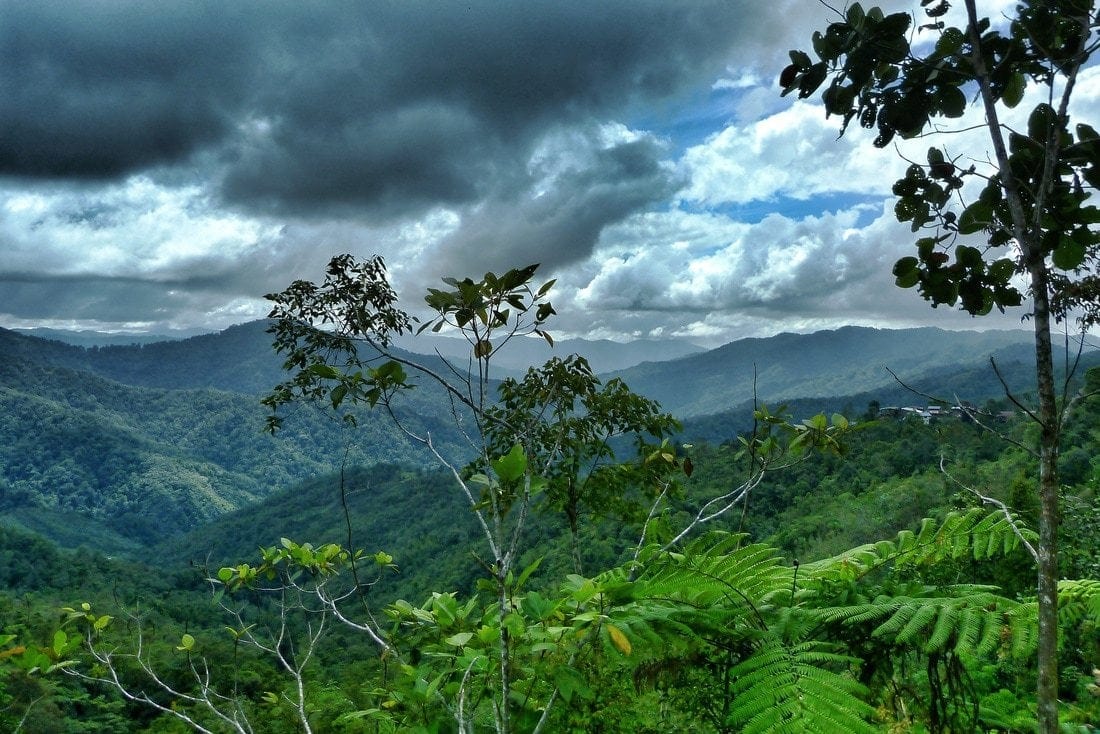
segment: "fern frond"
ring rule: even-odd
[[[956,654],[963,654],[968,651],[977,651],[985,616],[981,612],[971,608],[961,610],[956,631],[956,639],[955,650]]]
[[[866,604],[821,609],[813,612],[820,620],[852,626],[878,623],[870,635],[898,644],[916,648],[926,653],[934,653],[950,648],[960,655],[985,656],[1004,646],[1014,654],[1027,654],[1033,646],[1036,626],[1033,606],[997,595],[988,586],[959,585],[946,587],[928,587],[923,596],[881,596]]]
[[[786,646],[778,637],[769,636],[762,641],[754,653],[733,668],[732,704],[727,724],[753,734],[785,732],[872,732],[877,730],[867,723],[874,710],[862,698],[867,690],[843,670],[855,660],[834,652],[825,644],[818,641]]]
[[[1059,617],[1061,625],[1070,626],[1076,626],[1089,621],[1094,627],[1100,625],[1100,580],[1088,579],[1080,580],[1064,580],[1060,582],[1058,587],[1059,599]]]
[[[803,568],[810,578],[822,581],[852,581],[883,567],[929,567],[945,561],[969,556],[981,561],[1010,552],[1020,544],[1019,532],[1029,539],[1035,535],[1030,531],[1022,530],[1000,512],[988,513],[983,508],[974,508],[966,512],[950,513],[939,525],[933,519],[924,519],[918,532],[907,530],[900,531],[894,540],[885,540],[852,549],[838,556],[807,564]]]
[[[668,553],[661,559],[654,559],[636,581],[640,595],[675,600],[697,607],[709,607],[720,603],[743,607],[745,603],[755,605],[778,590],[790,587],[794,570],[781,564],[781,558],[774,547],[761,544],[751,544],[740,547],[741,537],[721,534],[711,534],[693,544],[682,553]]]
[[[983,619],[981,636],[974,651],[978,656],[983,657],[990,655],[1000,646],[1002,633],[1004,626],[999,620],[996,621],[987,617]]]
[[[906,623],[894,636],[895,640],[902,643],[908,643],[918,636],[924,636],[928,634],[928,629],[943,609],[935,605],[920,605],[916,606],[915,611]]]
[[[936,616],[936,620],[929,637],[924,646],[926,652],[938,651],[944,649],[953,638],[959,627],[959,620],[962,612],[959,605],[945,605]]]

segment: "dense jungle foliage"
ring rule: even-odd
[[[76,353],[56,345],[48,365],[20,362],[18,339],[4,367],[6,424],[4,561],[10,574],[0,608],[0,724],[12,731],[279,732],[633,732],[1094,731],[1100,715],[1100,518],[1097,511],[1100,372],[1077,361],[1067,331],[1061,364],[1053,342],[1065,323],[1100,324],[1100,212],[1089,200],[1100,181],[1100,133],[1069,116],[1070,98],[1095,49],[1096,7],[1089,1],[1022,2],[997,25],[966,0],[963,28],[947,27],[943,0],[922,2],[923,26],[911,15],[848,4],[779,75],[783,94],[818,95],[841,129],[876,129],[873,145],[943,133],[977,99],[992,154],[933,146],[893,187],[897,221],[911,223],[916,249],[893,266],[896,283],[931,302],[980,315],[1025,305],[1031,324],[1027,393],[997,373],[1007,404],[963,405],[947,415],[887,409],[885,395],[849,396],[840,411],[795,413],[770,398],[798,398],[802,384],[852,393],[876,370],[864,361],[837,368],[806,358],[752,369],[749,416],[739,425],[711,415],[703,442],[690,439],[673,412],[702,414],[728,398],[728,349],[599,377],[582,356],[564,356],[498,380],[489,363],[513,338],[550,336],[552,282],[536,283],[536,265],[473,279],[446,278],[423,299],[431,316],[420,324],[399,306],[381,259],[336,255],[319,282],[296,281],[271,299],[270,332],[284,369],[262,400],[274,436],[325,437],[305,458],[337,455],[331,478],[311,483],[247,440],[230,447],[195,435],[171,408],[182,392],[240,430],[244,413],[218,413],[228,401],[180,361],[162,375],[109,349]],[[88,540],[143,556],[139,562],[86,551],[64,552],[21,528],[53,510],[42,529],[66,538],[66,519],[84,511],[105,536]],[[464,364],[420,359],[393,346],[413,330],[457,332],[470,347]],[[149,414],[119,409],[124,394],[89,402],[77,374],[140,385]],[[354,443],[314,430],[312,420],[333,422],[378,450],[356,454]],[[1015,127],[1003,125],[1031,87],[1039,100]],[[929,367],[943,358],[910,342],[902,351]],[[148,356],[163,359],[177,347],[153,345]],[[41,415],[29,441],[18,433]],[[844,329],[828,345],[860,336]],[[273,370],[263,359],[248,374]]]
[[[1032,462],[1018,445],[1032,428],[1020,415],[983,426],[971,420],[876,417],[877,402],[849,412],[843,453],[818,452],[766,477],[711,531],[632,579],[612,570],[588,579],[573,574],[568,525],[557,513],[541,512],[527,528],[518,569],[531,571],[512,593],[519,610],[514,633],[532,645],[535,680],[551,680],[562,698],[545,725],[547,731],[738,731],[761,712],[740,707],[748,680],[780,681],[793,670],[829,694],[818,702],[846,728],[1029,731],[1034,721],[1029,632],[1034,571],[1017,538],[997,516],[983,511],[970,487],[1019,509],[1022,526],[1030,526]],[[278,603],[257,589],[212,596],[219,569],[257,563],[256,548],[300,554],[298,542],[366,549],[361,581],[375,610],[389,608],[405,660],[390,659],[354,629],[331,625],[313,648],[304,684],[311,731],[454,730],[427,687],[447,688],[453,657],[487,627],[471,602],[483,590],[486,567],[476,527],[447,470],[377,463],[305,482],[145,550],[142,562],[108,557],[92,550],[65,551],[33,534],[9,527],[0,533],[0,623],[4,632],[5,681],[0,724],[28,732],[153,732],[186,730],[171,715],[121,697],[112,685],[44,670],[74,657],[81,624],[113,616],[101,631],[104,643],[126,647],[141,630],[146,664],[183,691],[195,685],[190,668],[200,656],[214,680],[229,681],[253,731],[298,731],[293,681],[272,657],[233,638],[250,623],[278,630]],[[1100,462],[1100,397],[1078,402],[1065,435],[1066,517],[1062,561],[1065,578],[1094,579],[1100,575]],[[731,430],[722,441],[670,445],[681,491],[660,523],[679,528],[699,504],[740,484],[752,469],[744,442],[752,433]],[[1062,691],[1070,722],[1095,723],[1100,713],[1091,670],[1099,658],[1095,586],[1084,585],[1066,603]],[[589,513],[578,538],[584,569],[629,569],[645,515]],[[557,638],[567,628],[591,642],[562,660]],[[288,619],[286,643],[309,630],[309,617]],[[1100,385],[1100,372],[1092,371],[1079,389],[1084,396]],[[141,681],[132,660],[118,667],[123,679]],[[239,621],[211,602],[232,598]],[[593,598],[602,598],[592,619],[579,619]],[[807,692],[796,686],[782,703]]]

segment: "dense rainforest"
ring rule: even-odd
[[[591,640],[571,661],[554,658],[561,643],[538,636],[529,643],[563,698],[545,723],[547,731],[739,731],[737,681],[760,674],[737,669],[774,624],[817,627],[827,635],[787,653],[806,656],[808,677],[829,689],[852,690],[864,712],[839,702],[847,726],[1028,731],[1033,719],[1026,600],[1033,591],[1032,561],[978,494],[1008,503],[1023,530],[1034,525],[1033,465],[1022,446],[1033,427],[996,388],[970,375],[1001,346],[973,343],[974,367],[953,370],[983,404],[971,416],[888,413],[883,406],[927,401],[895,383],[850,395],[835,395],[688,419],[663,443],[642,451],[621,438],[611,440],[619,472],[638,472],[655,453],[664,469],[642,475],[675,488],[660,518],[646,517],[645,504],[584,506],[573,541],[568,522],[545,493],[532,503],[510,592],[527,620],[517,639],[530,638],[540,616]],[[340,440],[352,435],[369,442],[381,421],[330,421],[331,406],[306,406],[292,413],[332,464],[285,456],[269,442],[298,440],[264,433],[258,395],[211,387],[126,386],[68,360],[68,368],[34,355],[24,342],[23,366],[6,364],[5,399],[14,407],[49,383],[36,409],[56,419],[20,422],[14,409],[6,416],[10,426],[39,426],[11,450],[20,449],[23,463],[7,458],[0,611],[4,645],[3,724],[27,732],[182,732],[180,719],[145,702],[125,699],[102,675],[114,666],[133,691],[145,690],[139,660],[182,694],[209,673],[256,731],[301,731],[293,685],[278,656],[234,637],[250,626],[284,633],[284,646],[303,645],[317,620],[233,576],[264,566],[258,548],[318,579],[325,578],[312,554],[328,546],[364,550],[358,569],[332,559],[388,620],[404,648],[398,663],[355,629],[330,624],[311,646],[302,677],[311,731],[453,730],[426,687],[448,685],[440,663],[487,628],[471,601],[485,592],[487,568],[481,533],[449,470],[427,461],[406,441],[369,463]],[[814,409],[836,410],[829,425],[848,424],[833,451],[821,446],[765,473],[733,509],[694,539],[692,568],[663,568],[670,578],[602,579],[605,611],[586,623],[560,609],[563,587],[583,597],[586,571],[632,567],[644,531],[656,538],[688,523],[698,508],[751,478],[765,424],[794,409],[808,419]],[[1064,578],[1086,579],[1100,576],[1100,464],[1100,397],[1079,400],[1064,433],[1065,521],[1062,527]],[[1086,595],[1066,621],[1062,691],[1070,722],[1093,723],[1100,713],[1091,670],[1100,655],[1093,598]],[[956,640],[938,650],[914,642],[948,624],[944,606],[897,621],[868,607],[881,595],[916,600],[945,585],[956,590],[954,606],[971,596],[1002,617],[978,622],[975,641]],[[238,469],[253,491],[199,519],[181,512],[180,504],[201,503],[211,490],[167,484],[175,503],[130,488],[127,460],[146,468],[160,460],[175,483],[185,482],[189,466],[200,484]],[[14,478],[20,466],[81,465],[82,458],[102,475],[69,469],[99,502],[45,503],[32,489],[54,483]],[[770,620],[746,638],[726,597],[709,586],[725,573],[738,594],[762,593],[748,608]],[[79,662],[81,627],[105,618],[100,642],[130,656],[137,635],[143,657]],[[774,601],[784,588],[808,595],[816,583],[830,600],[801,620]],[[126,531],[126,498],[137,496],[158,509],[142,532]],[[900,530],[935,538],[945,554],[919,558]],[[679,610],[647,608],[671,589],[698,595]],[[191,704],[176,702],[213,731],[232,730]],[[1100,369],[1075,382],[1077,395],[1088,395],[1100,384]],[[716,561],[752,550],[745,568],[726,568]],[[147,691],[163,706],[172,698],[166,691]],[[1004,359],[1006,375],[1027,382]],[[115,471],[95,457],[118,457]],[[601,459],[581,470],[597,476]],[[86,677],[65,675],[69,663]]]
[[[895,283],[931,302],[979,315],[1026,305],[1031,334],[888,333],[852,328],[816,335],[787,335],[598,374],[581,354],[559,354],[526,369],[493,370],[510,341],[551,337],[553,281],[537,282],[538,264],[475,279],[447,277],[423,299],[430,317],[420,324],[399,305],[381,257],[333,256],[320,282],[300,280],[271,295],[270,322],[173,344],[82,349],[2,332],[2,595],[0,599],[0,724],[13,732],[653,732],[1094,731],[1100,716],[1100,433],[1100,366],[1068,327],[1100,324],[1100,211],[1088,201],[1100,181],[1100,133],[1068,115],[1078,78],[1088,74],[1098,16],[1090,2],[1023,3],[997,25],[966,0],[964,27],[947,27],[948,2],[921,2],[923,18],[850,4],[778,75],[782,94],[818,95],[841,130],[875,129],[874,146],[924,136],[934,143],[893,186],[896,220],[912,225],[915,250],[894,264]],[[985,142],[962,155],[939,142],[972,99],[982,108]],[[395,346],[414,331],[455,333],[466,345],[424,357]],[[1004,126],[1030,87],[1040,92],[1030,114]],[[260,332],[269,335],[275,353],[241,348]]]

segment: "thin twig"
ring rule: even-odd
[[[1014,533],[1029,552],[1035,562],[1039,562],[1038,550],[1029,542],[1020,529],[1015,518],[1006,504],[999,500],[982,494],[975,489],[965,484],[952,475],[946,468],[946,458],[941,455],[939,466],[941,473],[956,485],[976,496],[982,504],[994,506],[1000,510]]]

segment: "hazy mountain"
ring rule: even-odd
[[[282,379],[281,360],[271,350],[272,336],[266,333],[268,322],[260,320],[234,326],[217,333],[158,335],[117,334],[49,329],[0,329],[0,348],[11,345],[3,336],[13,334],[56,342],[51,359],[75,368],[86,369],[132,384],[162,387],[213,387],[251,393],[263,392]],[[576,353],[586,358],[597,373],[624,369],[645,362],[672,359],[703,352],[702,347],[682,341],[637,340],[624,343],[602,340],[568,339],[556,341],[553,348],[541,337],[514,338],[494,357],[494,364],[501,369],[499,376],[517,375],[553,357]],[[470,347],[463,339],[426,333],[397,338],[396,343],[404,352],[432,356],[438,353],[462,367],[470,357]]]
[[[501,376],[525,372],[529,367],[540,365],[552,357],[578,354],[586,358],[595,372],[604,373],[623,369],[646,362],[668,360],[700,353],[705,351],[702,347],[683,341],[642,339],[626,342],[603,340],[570,339],[556,340],[553,346],[540,337],[513,338],[493,359],[493,364],[504,371]],[[410,351],[421,353],[432,353],[436,350],[444,356],[463,366],[471,355],[471,346],[464,339],[425,334],[398,339],[397,343]]]
[[[199,331],[189,331],[170,334],[120,333],[111,333],[86,330],[69,330],[45,328],[16,328],[12,330],[24,335],[49,340],[59,341],[67,344],[84,347],[118,345],[146,344],[181,339],[203,333]]]
[[[711,414],[751,401],[754,394],[762,401],[788,400],[798,397],[828,397],[892,389],[897,385],[887,368],[906,381],[946,368],[967,368],[987,363],[990,354],[1015,347],[1021,355],[1030,350],[1030,333],[1023,331],[947,331],[936,328],[889,330],[849,326],[838,330],[739,340],[710,351],[664,362],[643,364],[614,373],[635,390],[659,401],[665,409],[681,417]]]
[[[299,406],[287,413],[285,429],[274,437],[261,432],[266,412],[257,398],[286,376],[271,349],[265,322],[253,322],[212,334],[157,344],[85,348],[0,330],[0,518],[47,535],[67,545],[82,543],[116,551],[132,548],[199,527],[216,517],[338,469],[346,454],[348,467],[386,463],[425,467],[433,463],[420,446],[410,443],[386,418],[363,412],[358,429],[349,429],[322,405]],[[861,413],[869,400],[905,403],[904,391],[884,369],[888,365],[919,390],[977,400],[1000,395],[1000,386],[986,365],[993,352],[1011,382],[1026,391],[1030,349],[1027,332],[950,332],[934,329],[892,331],[850,328],[831,332],[738,341],[717,349],[664,362],[647,362],[619,372],[633,389],[661,401],[666,409],[689,420],[687,434],[723,441],[745,427],[752,399],[754,364],[759,399],[792,401],[797,413],[848,408]],[[437,387],[426,382],[400,399],[399,414],[417,431],[429,431],[442,449],[460,457],[464,446],[450,415],[450,404]]]
[[[792,397],[781,400],[794,418],[808,417],[818,413],[840,412],[857,419],[866,413],[872,400],[881,406],[925,406],[934,404],[936,399],[950,403],[964,401],[980,408],[991,400],[1003,403],[1005,409],[1014,409],[1006,400],[1004,387],[987,360],[967,367],[956,364],[927,372],[902,384],[894,381],[870,390],[844,395]],[[738,432],[751,430],[753,403],[750,399],[729,409],[711,414],[691,416],[683,421],[685,439],[695,441],[722,442],[733,438]],[[1034,371],[1033,356],[1028,345],[1013,345],[993,352],[997,366],[1013,394],[1028,404],[1034,405]],[[1082,355],[1074,384],[1080,384],[1086,370],[1100,365],[1100,351],[1092,351]],[[769,401],[769,407],[776,408],[775,401]]]

